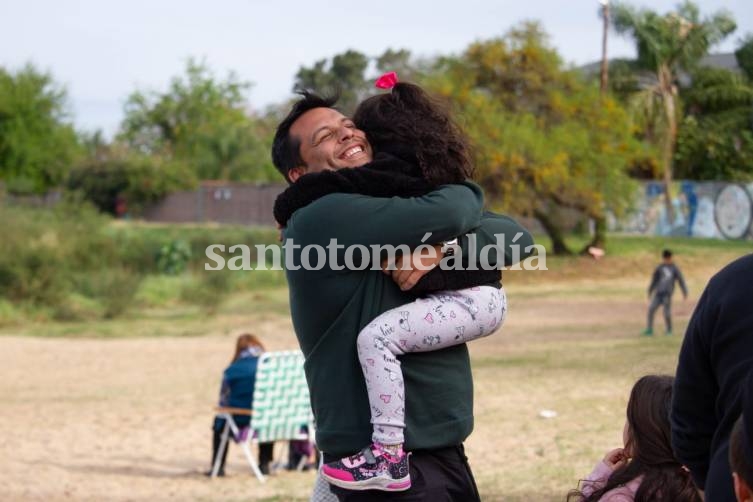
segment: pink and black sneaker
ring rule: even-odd
[[[325,480],[336,486],[351,490],[368,490],[372,489],[386,491],[403,491],[409,489],[411,485],[409,470],[408,454],[399,448],[397,455],[393,455],[385,450],[380,444],[375,443],[364,449],[358,454],[325,464],[321,467],[321,474]]]

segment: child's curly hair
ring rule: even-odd
[[[459,183],[472,176],[473,170],[468,139],[452,119],[446,106],[416,85],[408,83],[397,83],[390,92],[373,96],[363,101],[358,107],[353,117],[356,126],[366,133],[368,139],[375,152],[386,152],[416,162],[426,180],[433,186],[452,183]]]

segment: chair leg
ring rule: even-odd
[[[262,483],[266,483],[266,478],[261,472],[251,452],[249,445],[250,441],[246,440],[241,443],[241,447],[244,453],[251,468],[258,480]]]
[[[230,424],[226,421],[222,434],[219,447],[215,457],[211,474],[211,478],[216,477],[219,471],[220,467],[222,463],[222,458],[228,447],[228,443],[230,431]]]

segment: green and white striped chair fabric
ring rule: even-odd
[[[305,378],[303,367],[304,358],[300,351],[265,352],[258,362],[252,410],[251,428],[257,441],[262,442],[281,440],[307,439],[309,435],[313,436],[313,415],[311,409],[308,387]],[[308,426],[308,431],[301,431],[304,426]]]

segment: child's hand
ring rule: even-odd
[[[625,453],[624,448],[617,448],[608,452],[604,457],[603,462],[613,471],[621,467],[627,463],[627,456]]]

